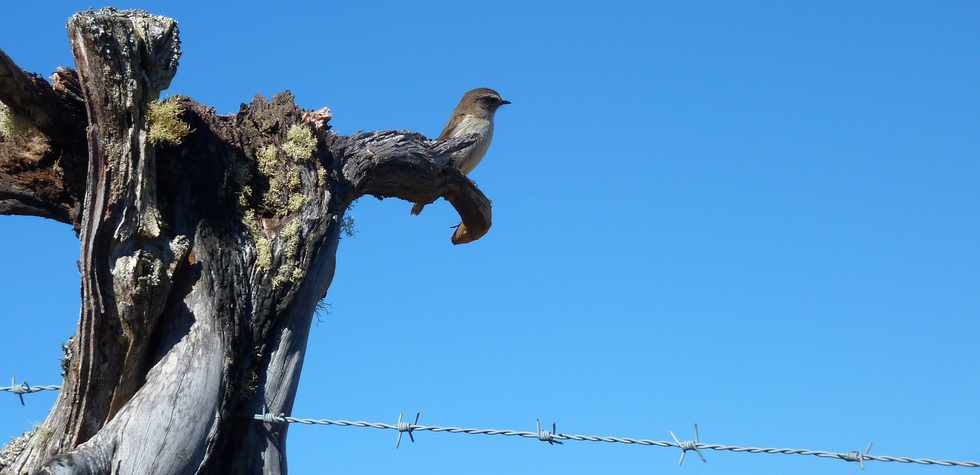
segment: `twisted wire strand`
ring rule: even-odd
[[[684,442],[678,443],[671,441],[631,438],[627,437],[554,433],[549,436],[554,440],[567,441],[596,442],[650,446],[688,450],[701,449],[739,453],[811,456],[854,462],[868,461],[891,462],[952,467],[980,468],[980,462],[970,461],[956,461],[925,458],[879,455],[855,452],[834,452],[817,450],[790,448],[770,448],[717,444]],[[501,429],[468,428],[451,426],[407,425],[401,429],[395,424],[361,421],[299,418],[289,416],[266,414],[257,414],[252,418],[260,422],[351,427],[401,431],[430,432],[493,436],[510,436],[542,440],[542,433]]]
[[[612,436],[522,431],[502,429],[470,428],[450,426],[437,426],[410,424],[395,424],[337,419],[315,419],[269,414],[255,414],[252,419],[260,422],[367,428],[405,432],[427,432],[493,436],[506,436],[537,439],[543,441],[568,441],[595,442],[675,448],[686,451],[701,449],[739,453],[811,456],[861,463],[870,461],[971,468],[980,468],[980,462],[972,461],[957,461],[927,458],[916,458],[900,456],[876,455],[854,451],[850,452],[838,452],[793,448],[771,448],[716,444],[688,441],[675,442],[671,441]],[[48,391],[58,391],[62,388],[57,385],[44,385],[34,386],[23,383],[0,388],[0,392],[8,392],[20,395]]]
[[[9,392],[17,394],[28,394],[46,391],[58,391],[62,388],[57,385],[51,385],[33,386],[22,383],[10,386],[0,387],[0,392]]]

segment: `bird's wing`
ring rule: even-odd
[[[437,140],[444,140],[450,137],[459,124],[463,118],[463,114],[455,114],[450,120],[444,128]]]

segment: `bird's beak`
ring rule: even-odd
[[[500,105],[506,105],[511,104],[511,101],[505,100],[501,100]]]

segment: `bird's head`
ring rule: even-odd
[[[499,107],[508,104],[512,102],[503,99],[497,91],[487,88],[478,88],[468,91],[462,98],[457,108],[458,113],[486,118],[492,118]]]

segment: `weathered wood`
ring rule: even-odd
[[[50,84],[35,75],[25,73],[0,49],[0,214],[39,216],[75,225],[77,230],[84,191],[85,168],[87,159],[85,132],[86,118],[77,75],[73,70],[60,69],[52,75]]]
[[[389,131],[363,133],[344,139],[339,147],[346,158],[343,169],[345,178],[352,184],[354,196],[373,195],[380,198],[396,197],[416,203],[430,203],[443,195],[456,209],[463,221],[451,237],[454,244],[468,243],[477,240],[488,232],[491,225],[491,203],[469,179],[450,164],[450,154],[473,143],[475,136],[433,142],[418,133]]]
[[[87,108],[87,174],[79,180],[85,195],[63,191],[78,202],[76,215],[62,210],[71,200],[17,197],[17,205],[4,208],[0,193],[0,215],[23,211],[76,224],[80,229],[83,300],[79,325],[61,394],[49,416],[2,473],[286,473],[286,426],[257,424],[249,416],[263,410],[290,414],[302,366],[312,314],[332,282],[342,220],[350,202],[365,194],[427,203],[444,196],[459,212],[463,222],[453,235],[453,243],[470,242],[486,234],[491,222],[490,201],[450,163],[449,155],[473,140],[431,141],[416,133],[391,131],[339,136],[328,130],[329,113],[299,110],[289,92],[268,99],[257,97],[233,116],[223,116],[185,97],[155,102],[176,71],[180,45],[175,21],[141,12],[106,9],[79,13],[68,22],[84,100],[74,99]],[[51,103],[44,94],[21,94],[15,108],[51,143],[59,141],[42,113]],[[2,142],[10,154],[29,153],[28,141]],[[0,154],[0,192],[20,175],[2,173],[3,158]],[[52,180],[44,186],[69,188],[65,180]],[[17,82],[44,89],[35,80]]]
[[[54,87],[39,76],[23,72],[7,54],[0,50],[0,100],[15,113],[26,118],[43,133],[54,137],[73,136],[84,130],[84,116],[80,108],[80,96],[69,97],[73,94],[78,94],[77,85],[71,84],[76,82],[74,74],[64,70],[55,72]]]

